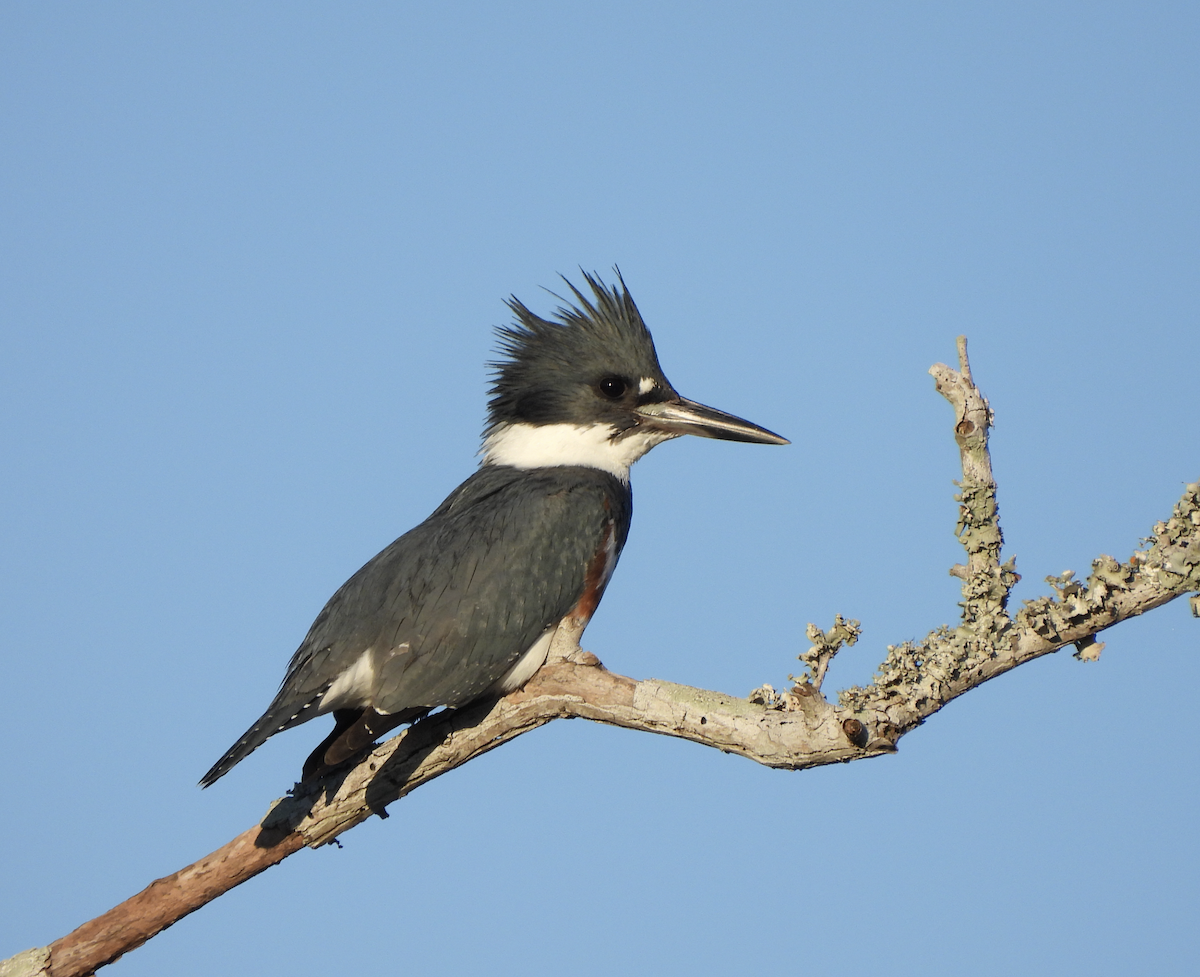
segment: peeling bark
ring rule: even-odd
[[[808,670],[787,693],[763,685],[745,699],[657,680],[638,681],[606,671],[595,657],[578,649],[576,635],[557,636],[548,662],[520,691],[418,722],[355,763],[276,802],[262,822],[207,857],[166,878],[50,945],[0,962],[0,977],[82,977],[113,961],[213,899],[302,848],[324,845],[374,814],[386,818],[388,805],[443,773],[555,719],[578,718],[684,738],[773,767],[796,770],[893,752],[898,739],[959,695],[1023,663],[1074,644],[1079,658],[1095,661],[1104,645],[1094,640],[1099,631],[1187,594],[1200,592],[1200,482],[1189,485],[1168,519],[1156,524],[1146,544],[1123,563],[1108,556],[1098,556],[1086,581],[1076,581],[1072,572],[1047,579],[1055,594],[1029,601],[1013,616],[1006,605],[1018,577],[1012,561],[1000,563],[1002,539],[988,444],[992,410],[972,380],[964,338],[959,337],[959,370],[940,364],[931,368],[938,390],[952,405],[963,471],[957,532],[967,560],[949,571],[962,581],[961,621],[957,627],[940,626],[921,641],[890,646],[872,685],[840,691],[836,704],[826,699],[820,688],[830,661],[840,648],[858,640],[858,622],[838,618],[828,634],[810,624],[811,650],[800,656]],[[1192,611],[1200,617],[1200,600],[1192,597]]]

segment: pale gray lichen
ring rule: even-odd
[[[992,411],[971,378],[964,337],[959,338],[960,373],[940,364],[930,369],[939,390],[956,409],[956,440],[961,450],[964,476],[955,499],[960,505],[954,532],[967,553],[967,564],[954,566],[949,572],[962,580],[961,623],[953,629],[943,625],[923,639],[890,646],[871,686],[850,688],[838,693],[843,707],[873,721],[893,723],[901,733],[973,686],[1026,660],[1074,643],[1080,658],[1094,661],[1103,647],[1093,635],[1117,621],[1190,591],[1200,590],[1200,483],[1189,485],[1169,521],[1157,524],[1148,546],[1123,564],[1108,556],[1098,557],[1086,582],[1077,581],[1071,571],[1047,579],[1055,594],[1028,601],[1014,617],[1007,610],[1008,597],[1019,578],[1013,559],[1000,563],[1003,540],[987,443]],[[1192,600],[1193,612],[1200,616],[1200,601]]]
[[[955,696],[954,682],[985,655],[977,638],[967,628],[952,629],[943,625],[919,642],[909,641],[887,647],[887,655],[876,674],[874,683],[867,687],[853,687],[839,691],[839,700],[844,707],[856,712],[885,708],[887,704],[904,701],[920,712],[924,704],[931,701],[944,702]]]
[[[1017,616],[1018,623],[1051,640],[1085,625],[1098,630],[1117,620],[1119,612],[1116,598],[1146,582],[1175,595],[1200,589],[1200,482],[1188,486],[1169,520],[1155,524],[1153,537],[1124,564],[1105,554],[1093,561],[1091,573],[1085,583],[1075,580],[1072,571],[1046,578],[1057,596],[1028,600]]]
[[[749,692],[748,700],[752,703],[764,706],[769,709],[788,712],[796,711],[801,708],[801,697],[794,691],[777,692],[770,684],[765,684]]]
[[[981,554],[997,560],[1003,543],[1003,537],[998,518],[998,509],[995,497],[995,486],[965,481],[957,484],[961,491],[954,496],[955,501],[961,503],[955,533],[966,550],[970,555]]]
[[[789,674],[789,679],[798,684],[807,684],[816,689],[820,688],[831,660],[843,646],[848,647],[853,646],[858,640],[861,634],[861,623],[857,620],[846,620],[839,613],[835,618],[834,626],[827,632],[821,630],[815,624],[809,623],[806,630],[806,636],[812,644],[808,651],[800,654],[798,658],[807,668],[800,678]]]
[[[1085,661],[1097,660],[1104,644],[1095,640],[1095,633],[1133,613],[1121,604],[1140,584],[1149,583],[1166,598],[1200,590],[1200,482],[1188,486],[1169,520],[1155,525],[1153,537],[1124,564],[1105,554],[1097,558],[1086,581],[1077,580],[1072,570],[1046,578],[1054,594],[1026,601],[1013,620],[1004,609],[1008,591],[1017,578],[1012,561],[995,567],[994,586],[974,585],[989,578],[969,567],[964,585],[963,624],[954,629],[942,626],[920,641],[890,646],[871,686],[845,689],[838,694],[843,707],[861,714],[904,702],[918,718],[972,687],[977,681],[1021,663],[1014,644],[1022,633],[1032,632],[1045,640],[1037,654],[1074,643],[1077,657]],[[1200,617],[1200,599],[1191,598],[1192,611]],[[1005,660],[998,668],[988,663],[1001,653]],[[972,508],[989,509],[973,496]],[[988,547],[998,537],[980,537]]]
[[[779,701],[779,694],[771,684],[763,684],[749,693],[747,697],[749,702],[771,708],[780,708]]]
[[[818,694],[830,662],[841,648],[852,646],[857,642],[861,634],[861,623],[855,619],[848,620],[837,614],[832,628],[827,632],[823,631],[814,624],[808,623],[806,634],[812,645],[808,650],[797,657],[807,667],[801,676],[789,675],[788,679],[794,683],[789,692],[777,692],[769,683],[752,690],[748,697],[749,701],[769,708],[792,712],[800,707],[802,699]]]

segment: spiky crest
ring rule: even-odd
[[[636,385],[640,377],[653,377],[669,388],[658,361],[651,336],[617,268],[617,283],[609,287],[598,275],[580,271],[593,296],[589,297],[564,277],[576,304],[570,305],[565,298],[550,320],[539,316],[513,295],[506,303],[515,315],[513,324],[497,327],[499,359],[489,363],[494,377],[491,387],[485,436],[499,424],[515,422],[545,423],[570,420],[578,402],[578,389],[610,375],[625,377]]]

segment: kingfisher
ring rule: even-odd
[[[514,296],[507,301],[514,321],[498,329],[500,359],[490,364],[493,374],[479,467],[427,519],[372,558],[330,598],[291,659],[281,685],[266,711],[199,781],[207,788],[274,734],[331,712],[335,726],[304,764],[301,782],[318,777],[361,753],[387,731],[443,708],[452,709],[521,688],[546,661],[555,638],[573,650],[599,603],[627,539],[632,513],[630,466],[657,444],[687,434],[749,443],[788,444],[785,438],[743,419],[680,397],[663,372],[650,334],[618,270],[612,287],[594,274],[583,273],[590,297],[566,280],[572,296],[547,319],[534,314]]]

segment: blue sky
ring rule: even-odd
[[[544,313],[559,274],[619,265],[655,336],[665,372],[685,395],[752,419],[794,440],[780,449],[688,439],[661,447],[636,467],[632,540],[584,643],[616,671],[735,692],[787,681],[809,623],[859,617],[864,639],[834,662],[827,689],[867,681],[886,647],[956,618],[952,416],[924,372],[969,335],[975,375],[998,414],[992,448],[1008,545],[1032,598],[1045,575],[1130,551],[1198,476],[1198,8],[1185,3],[337,4],[45,4],[0,7],[0,317],[2,663],[8,800],[0,812],[0,956],[49,941],[249,828],[288,787],[322,730],[315,723],[274,739],[208,792],[194,783],[265,706],[313,616],[345,577],[434,507],[474,467],[492,337],[511,292]],[[1200,626],[1180,602],[1111,631],[1098,665],[1055,655],[977,689],[905,739],[897,756],[789,775],[687,744],[579,722],[552,724],[424,788],[331,848],[300,854],[193,915],[115,965],[112,974],[343,973],[359,968],[456,973],[693,974],[783,966],[908,974],[1121,974],[1185,969],[1195,961],[1197,767],[1190,734]]]

